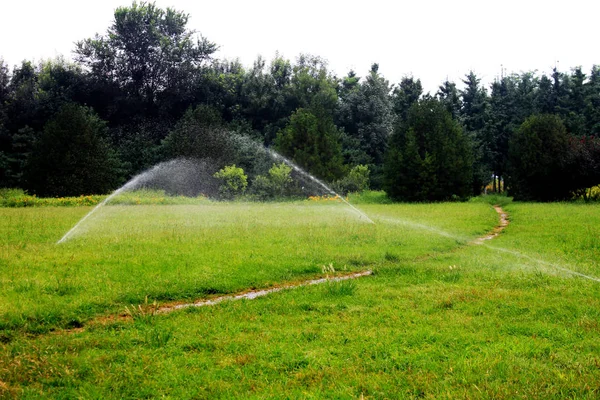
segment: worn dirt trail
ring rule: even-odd
[[[487,241],[495,238],[507,227],[509,223],[508,214],[498,205],[494,205],[493,207],[498,214],[500,219],[499,220],[499,224],[489,233],[472,241],[471,244],[478,245],[484,244]]]

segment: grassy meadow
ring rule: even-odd
[[[371,224],[339,201],[304,201],[281,203],[221,203],[201,200],[187,204],[139,204],[135,201],[103,207],[85,222],[71,239],[59,245],[55,244],[91,207],[0,208],[0,397],[40,398],[477,398],[597,398],[600,394],[600,281],[592,280],[600,276],[600,207],[596,204],[532,204],[503,202],[511,223],[498,237],[477,246],[469,243],[496,227],[499,216],[486,201],[432,204],[376,204],[376,199],[353,199],[376,224]],[[330,275],[334,273],[373,270],[372,277],[285,290],[252,301],[244,300],[154,315],[145,304],[183,302]],[[128,310],[132,318],[117,317]]]

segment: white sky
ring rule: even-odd
[[[172,7],[190,14],[188,26],[220,46],[218,58],[237,58],[249,67],[259,54],[270,61],[277,51],[286,58],[294,60],[302,51],[327,58],[330,68],[340,77],[353,68],[360,77],[366,75],[374,62],[379,63],[381,73],[392,83],[398,83],[403,76],[411,74],[422,81],[426,91],[434,91],[446,77],[457,82],[472,68],[487,84],[500,74],[501,64],[509,72],[536,70],[548,73],[558,60],[562,71],[581,65],[587,75],[593,64],[600,64],[598,20],[600,13],[600,0],[545,1],[531,0],[478,1],[464,0],[443,1],[433,0],[392,1],[314,0],[291,1],[274,0],[156,0],[159,7]],[[24,59],[37,61],[61,54],[70,59],[75,41],[105,33],[112,22],[114,8],[132,5],[129,0],[0,0],[0,55],[11,68]]]

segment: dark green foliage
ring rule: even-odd
[[[421,97],[423,93],[422,85],[419,79],[415,79],[411,76],[407,76],[402,79],[398,87],[394,89],[392,98],[394,111],[399,123],[405,123],[408,118],[408,113],[412,105],[416,103]]]
[[[201,105],[193,109],[188,110],[175,127],[163,141],[163,151],[167,159],[182,157],[201,159],[213,159],[219,164],[218,167],[225,165],[231,152],[231,142],[228,137],[228,133],[224,128],[220,113],[212,106]]]
[[[189,98],[189,84],[197,75],[203,62],[209,59],[216,50],[216,45],[203,38],[195,38],[195,32],[185,29],[189,18],[185,13],[168,8],[164,10],[159,8],[153,3],[133,2],[130,7],[120,7],[116,9],[113,23],[104,36],[97,35],[93,38],[78,42],[75,52],[79,62],[88,67],[96,80],[115,86],[122,91],[129,116],[133,117],[141,113],[147,116],[157,116],[161,105],[172,106],[176,97]],[[187,108],[190,104],[185,104],[176,108]]]
[[[570,178],[567,174],[569,162],[569,139],[564,125],[559,116],[548,114],[530,116],[519,128],[512,137],[509,144],[510,194],[517,200],[537,200],[542,201],[563,200],[569,198],[570,192]]]
[[[357,165],[361,164],[368,165],[372,173],[373,186],[381,188],[382,168],[388,141],[392,133],[395,119],[389,83],[378,71],[378,65],[374,63],[369,74],[361,84],[357,77],[352,73],[343,80],[340,103],[337,119],[338,123],[344,130],[344,136],[342,140],[344,145],[344,155],[347,163],[351,165]]]
[[[338,179],[345,174],[340,142],[340,134],[333,122],[333,120],[323,113],[315,115],[311,110],[301,108],[292,114],[289,124],[283,130],[278,133],[275,143],[277,150],[286,156],[290,157],[293,161],[312,174],[328,181]]]
[[[451,115],[453,119],[458,119],[460,115],[462,104],[459,92],[454,82],[446,81],[438,88],[437,97],[444,105],[446,109]]]
[[[472,184],[472,194],[479,195],[489,179],[491,170],[486,152],[484,135],[484,131],[488,117],[488,110],[489,104],[487,92],[480,84],[480,80],[473,71],[470,71],[463,81],[465,85],[465,89],[461,91],[461,99],[462,107],[460,113],[460,119],[464,126],[466,135],[468,136],[472,147],[473,161]]]
[[[25,179],[26,185],[29,190],[37,195],[54,197],[87,194],[100,194],[107,193],[116,188],[120,180],[119,171],[119,163],[114,152],[109,146],[104,137],[106,133],[106,125],[88,108],[73,104],[69,104],[64,106],[45,126],[41,137],[36,141],[26,166]]]
[[[8,68],[3,59],[0,56],[0,187],[14,186],[9,181],[9,175],[8,171],[9,165],[9,156],[11,148],[11,139],[6,125],[8,121],[6,107],[6,103],[9,97],[10,92],[9,89],[10,78]]]
[[[432,98],[428,98],[415,103],[409,111],[405,131],[394,132],[385,166],[385,190],[392,199],[406,201],[437,201],[468,197],[471,193],[473,160],[470,143],[458,123],[454,121],[442,103]]]
[[[596,137],[600,137],[600,66],[596,65],[593,68],[589,77],[589,80],[586,84],[586,96],[584,102],[585,104],[583,112],[586,119],[586,129],[588,134]]]
[[[142,121],[120,126],[110,129],[109,134],[112,140],[114,147],[123,163],[122,167],[125,176],[133,176],[153,166],[162,160],[161,145],[161,141],[169,130],[169,125],[161,121],[149,120]]]
[[[568,148],[569,154],[568,160],[569,162],[567,169],[568,182],[570,183],[571,190],[575,197],[582,197],[587,200],[588,198],[588,189],[600,184],[600,137],[587,136],[579,137],[570,136]]]
[[[89,106],[110,128],[103,135],[120,159],[121,167],[114,176],[128,178],[167,158],[183,157],[208,158],[215,161],[211,174],[225,165],[235,164],[243,168],[260,193],[269,193],[267,173],[273,161],[268,155],[256,153],[258,143],[278,148],[310,171],[332,182],[342,179],[349,168],[364,164],[370,169],[370,186],[379,190],[383,185],[384,159],[399,160],[398,143],[403,143],[402,165],[413,163],[414,171],[404,171],[409,181],[420,180],[423,184],[418,190],[428,194],[439,185],[437,165],[441,156],[423,152],[424,145],[409,135],[409,109],[424,96],[420,79],[407,75],[394,87],[380,74],[378,64],[373,64],[369,73],[361,80],[353,70],[341,79],[333,75],[323,57],[301,54],[294,63],[278,54],[269,64],[259,57],[251,68],[246,68],[237,60],[218,60],[212,58],[218,46],[187,28],[188,15],[180,11],[160,8],[155,3],[134,1],[131,5],[117,8],[112,23],[105,33],[76,43],[75,53],[78,64],[71,64],[60,57],[36,64],[25,60],[11,72],[0,57],[0,187],[26,187],[25,166],[34,164],[34,148],[49,121],[68,103]],[[510,181],[508,174],[509,141],[524,120],[533,114],[555,114],[562,120],[569,135],[565,168],[571,176],[571,192],[580,194],[582,185],[596,182],[596,138],[600,136],[600,67],[594,66],[587,75],[579,66],[566,73],[554,68],[550,74],[523,73],[507,75],[503,72],[489,87],[482,86],[480,78],[472,71],[464,77],[462,91],[453,82],[443,81],[435,96],[452,118],[462,125],[473,155],[472,194],[479,194],[494,175],[494,189],[507,190],[496,183]],[[339,182],[341,191],[354,190],[348,180]],[[395,130],[396,148],[388,151],[389,139]],[[445,198],[457,192],[451,187],[446,194],[433,196]],[[463,149],[447,148],[448,153],[461,153]]]
[[[481,133],[482,145],[482,160],[486,168],[486,179],[482,183],[487,184],[489,180],[489,171],[494,175],[493,190],[496,192],[503,191],[498,186],[500,179],[506,178],[508,154],[508,142],[513,133],[516,129],[523,121],[519,119],[519,109],[517,89],[518,76],[505,76],[493,83],[491,87],[491,96],[489,100],[489,115],[487,123]],[[498,176],[498,181],[494,178]]]

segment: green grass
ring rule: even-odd
[[[215,203],[192,206],[109,206],[102,210],[78,236],[59,246],[54,243],[89,209],[77,208],[0,209],[1,263],[0,310],[1,314],[0,395],[27,398],[127,398],[154,397],[187,398],[413,398],[597,398],[600,393],[600,283],[569,274],[566,269],[599,277],[598,242],[600,235],[600,208],[596,205],[506,203],[511,223],[499,237],[479,247],[466,244],[497,224],[497,215],[487,203],[482,202],[406,205],[367,204],[360,206],[377,224],[363,223],[342,204],[304,202],[280,204]],[[152,301],[186,300],[321,276],[331,263],[336,271],[373,269],[374,276],[283,291],[251,301],[225,302],[213,307],[192,308],[161,316],[148,311]],[[138,307],[133,321],[107,319],[103,324],[89,321]],[[52,329],[85,326],[69,333]]]

